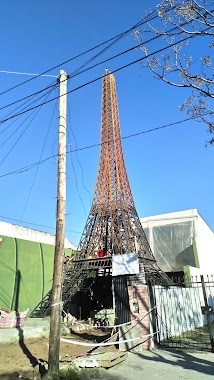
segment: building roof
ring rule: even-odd
[[[5,222],[0,222],[0,236],[5,236],[31,241],[48,244],[53,245],[55,245],[55,235],[46,232],[35,230],[20,226]],[[76,246],[66,238],[65,239],[65,248],[76,249]]]
[[[189,209],[191,210],[187,210],[169,213],[157,215],[146,217],[140,218],[140,220],[143,224],[147,224],[147,222],[152,222],[153,225],[162,225],[172,223],[177,223],[182,220],[183,221],[196,218],[199,216],[198,210],[196,209]]]

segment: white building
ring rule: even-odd
[[[0,221],[0,236],[12,237],[13,238],[42,243],[51,245],[55,245],[55,235],[49,233],[31,229],[29,228],[24,227]],[[65,239],[65,248],[74,249],[74,251],[77,247],[66,238]]]
[[[153,216],[152,217],[140,218],[143,227],[155,257],[161,269],[165,272],[184,272],[185,274],[190,276],[203,274],[206,275],[214,274],[214,233],[200,215],[196,209],[177,212]]]

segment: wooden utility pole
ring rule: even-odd
[[[64,243],[66,200],[66,103],[67,81],[67,75],[62,69],[60,72],[60,92],[59,115],[59,131],[58,154],[58,176],[57,199],[56,237],[55,245],[54,268],[53,274],[52,295],[51,314],[50,325],[49,348],[48,368],[50,373],[57,371],[59,368],[59,358],[60,342],[61,322],[62,300],[63,270],[64,248]]]

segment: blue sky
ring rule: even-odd
[[[0,70],[34,73],[40,73],[128,29],[144,17],[148,8],[154,8],[158,1],[126,0],[110,0],[106,2],[95,0],[73,0],[19,1],[11,0],[1,5],[0,41],[1,47]],[[205,142],[210,138],[204,125],[191,121],[158,131],[123,140],[124,155],[129,178],[137,210],[140,217],[196,208],[213,230],[214,220],[212,202],[214,150],[210,147],[205,148]],[[56,101],[42,107],[36,115],[29,113],[2,124],[1,129],[9,128],[0,135],[0,220],[22,225],[54,233],[56,206],[56,159],[52,158],[38,168],[37,174],[34,180],[37,167],[23,173],[1,177],[5,174],[40,160],[42,150],[42,159],[57,154],[58,105]],[[144,68],[138,63],[115,74],[122,136],[125,136],[187,118],[185,114],[180,112],[178,107],[189,94],[183,90],[171,87],[154,78],[150,71]],[[77,245],[90,209],[90,200],[93,195],[99,157],[99,147],[68,154],[67,159],[67,203],[66,236]],[[68,97],[68,148],[72,149],[84,147],[99,143],[99,136],[101,113],[101,80],[72,93]],[[71,90],[104,74],[106,66],[112,71],[142,56],[140,50],[135,50],[109,63],[101,65],[69,81],[67,89]],[[54,83],[57,78],[41,77],[2,95],[0,108],[8,104]],[[96,63],[131,47],[136,43],[132,36],[128,36],[93,62]],[[0,93],[30,77],[25,76],[0,73]],[[57,76],[61,68],[70,74],[96,53],[89,54],[53,70],[49,74]],[[14,112],[18,104],[0,111],[1,120]],[[193,51],[199,58],[202,46],[200,41],[194,43]],[[160,48],[160,42],[155,42],[150,47],[152,51]],[[34,226],[29,223],[53,227],[53,228]],[[57,96],[57,89],[49,97]],[[19,220],[13,222],[9,218]],[[35,116],[28,127],[28,123]]]

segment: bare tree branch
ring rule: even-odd
[[[168,84],[178,88],[185,88],[191,91],[189,98],[179,107],[181,111],[186,112],[197,120],[207,124],[209,134],[214,134],[214,113],[213,109],[214,89],[214,66],[211,59],[212,53],[208,54],[208,50],[214,48],[214,8],[213,0],[161,0],[157,7],[158,15],[158,23],[156,20],[149,23],[147,33],[151,31],[158,36],[158,41],[164,46],[168,45],[169,51],[163,55],[154,56],[149,59],[149,49],[147,45],[141,42],[141,33],[137,32],[134,36],[141,45],[140,48],[146,57],[146,65],[152,72],[156,78]],[[198,49],[192,47],[192,36],[198,42]],[[187,36],[191,37],[186,43],[182,42]],[[214,145],[214,138],[210,137],[210,144]],[[204,55],[199,54],[204,51]]]

